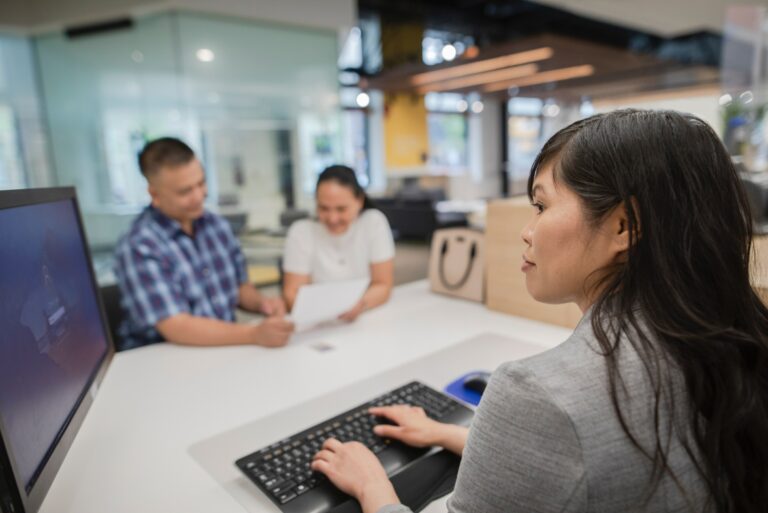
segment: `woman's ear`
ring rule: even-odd
[[[637,200],[633,197],[629,201],[629,206],[632,210],[632,214],[634,226],[630,225],[629,209],[627,207],[627,203],[623,202],[615,208],[609,217],[609,226],[612,231],[612,244],[617,255],[626,254],[632,243],[640,237],[640,232]]]

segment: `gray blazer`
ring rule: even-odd
[[[648,491],[652,465],[623,432],[610,397],[607,368],[591,326],[591,318],[587,314],[568,339],[558,347],[528,359],[503,364],[494,373],[473,420],[454,492],[448,502],[448,511],[457,513],[645,512],[706,512],[708,492],[692,461],[680,442],[682,436],[688,436],[686,400],[681,376],[672,370],[675,386],[663,389],[659,420],[662,444],[668,447],[668,459],[678,483],[667,473],[653,493]],[[626,340],[621,340],[617,350],[617,362],[625,386],[619,396],[623,415],[639,443],[646,448],[653,448],[656,440],[654,433],[653,387],[638,354]],[[404,513],[411,510],[403,506],[387,505],[377,513]],[[676,427],[671,425],[670,412],[674,407]]]

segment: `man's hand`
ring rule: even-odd
[[[279,297],[266,297],[262,296],[259,306],[259,312],[267,316],[284,316],[286,312],[286,306],[284,300]]]
[[[278,347],[283,346],[287,343],[290,336],[294,330],[294,324],[281,317],[269,317],[254,327],[254,343],[266,347]]]

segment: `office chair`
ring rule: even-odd
[[[100,287],[100,293],[109,325],[109,329],[116,351],[123,350],[122,341],[118,333],[119,327],[123,320],[124,314],[120,302],[121,296],[119,288],[116,284]]]

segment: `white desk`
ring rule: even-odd
[[[45,513],[242,513],[242,508],[188,453],[189,447],[201,440],[319,396],[483,333],[494,332],[549,349],[569,336],[569,330],[489,311],[482,305],[431,294],[425,281],[397,287],[389,304],[364,314],[355,323],[299,335],[288,347],[273,350],[257,347],[187,348],[164,343],[117,354],[96,399],[41,509]],[[314,348],[322,343],[334,348],[323,352]]]

